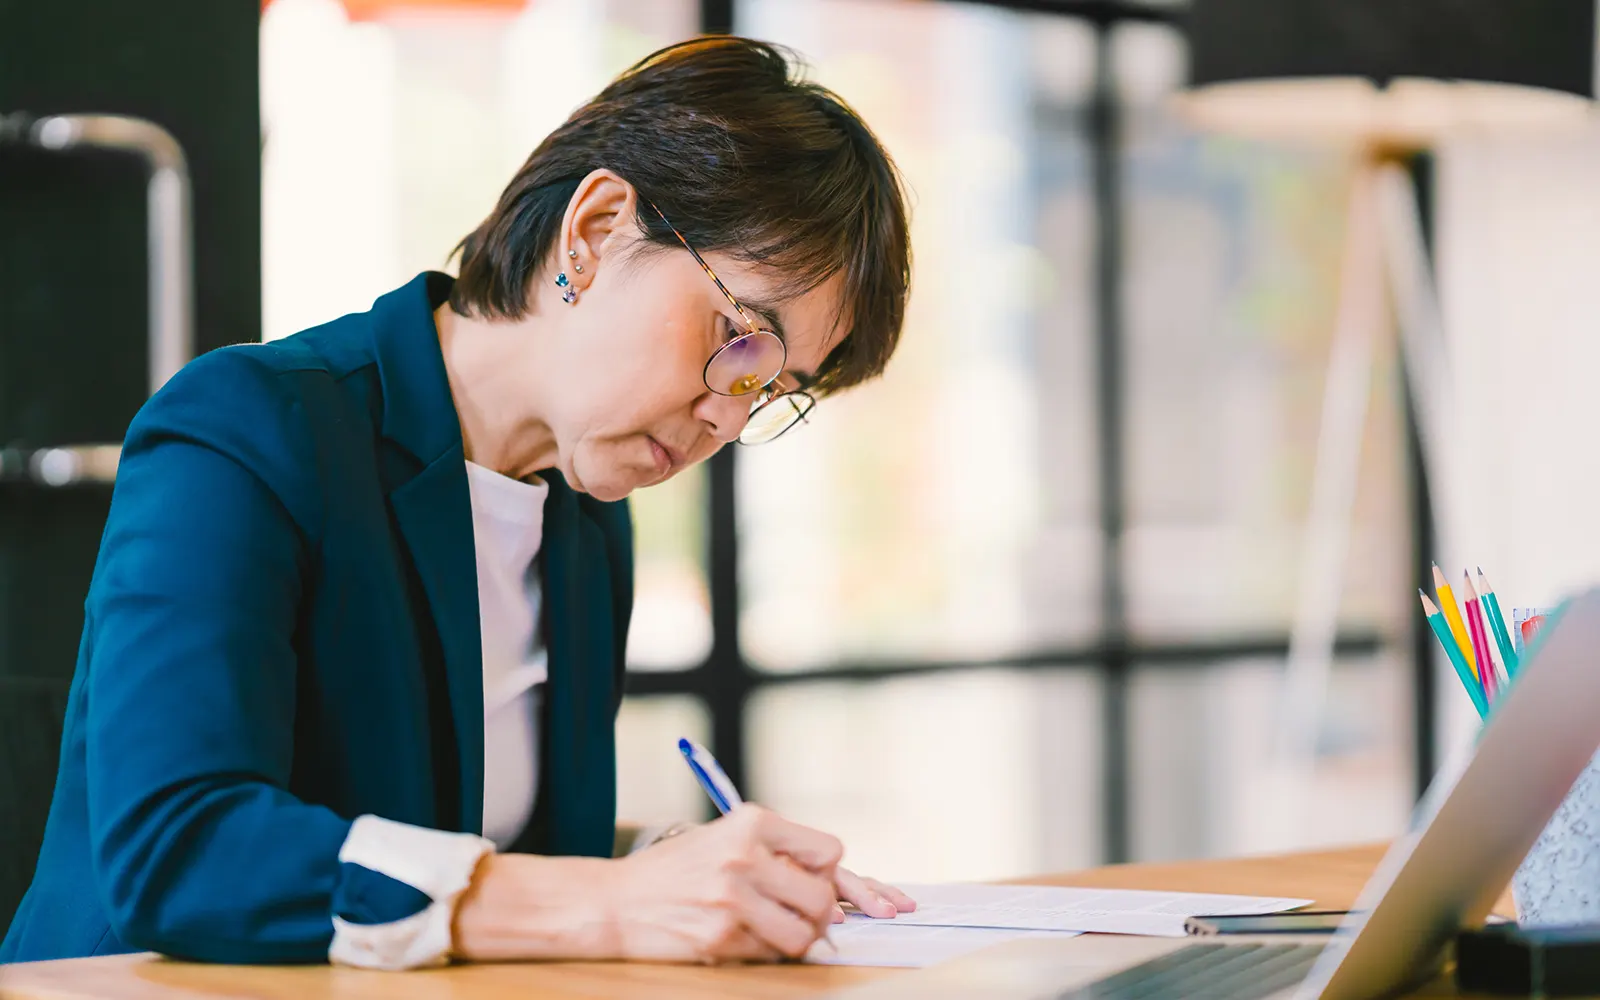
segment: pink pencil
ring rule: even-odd
[[[1465,588],[1462,593],[1469,633],[1480,665],[1479,672],[1487,700],[1492,704],[1498,695],[1498,678],[1488,639],[1488,632],[1478,596],[1472,586],[1469,574],[1464,573]]]

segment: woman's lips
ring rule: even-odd
[[[658,475],[663,477],[669,473],[675,464],[674,456],[658,441],[653,437],[647,436],[654,456]]]

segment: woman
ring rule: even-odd
[[[878,917],[915,905],[900,893],[847,872],[836,839],[751,807],[614,859],[614,728],[632,594],[630,492],[664,480],[738,438],[770,440],[823,396],[880,374],[899,338],[910,270],[904,195],[891,162],[866,127],[829,91],[794,79],[782,54],[761,43],[719,37],[666,48],[625,73],[539,146],[461,250],[460,279],[426,273],[359,313],[275,343],[222,349],[195,361],[146,405],[131,425],[90,594],[54,800],[35,878],[0,951],[4,962],[148,950],[205,961],[323,962],[401,969],[455,959],[602,958],[709,961],[801,956],[847,901]]]

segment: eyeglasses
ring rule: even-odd
[[[803,388],[785,390],[775,384],[787,363],[787,348],[783,340],[771,330],[759,327],[700,255],[652,202],[651,207],[716,285],[744,322],[747,331],[720,347],[708,360],[703,371],[704,382],[711,392],[726,396],[754,396],[747,422],[738,439],[744,445],[764,444],[774,440],[799,423],[807,420],[817,401]]]

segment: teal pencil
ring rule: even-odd
[[[1481,568],[1477,567],[1481,605],[1486,611],[1496,644],[1499,649],[1508,679],[1514,678],[1519,664],[1518,656],[1496,595]]]
[[[1437,608],[1424,592],[1419,589],[1419,593],[1428,622],[1445,651],[1481,718],[1486,718],[1489,708],[1484,692],[1475,678],[1451,632],[1442,612]]]

